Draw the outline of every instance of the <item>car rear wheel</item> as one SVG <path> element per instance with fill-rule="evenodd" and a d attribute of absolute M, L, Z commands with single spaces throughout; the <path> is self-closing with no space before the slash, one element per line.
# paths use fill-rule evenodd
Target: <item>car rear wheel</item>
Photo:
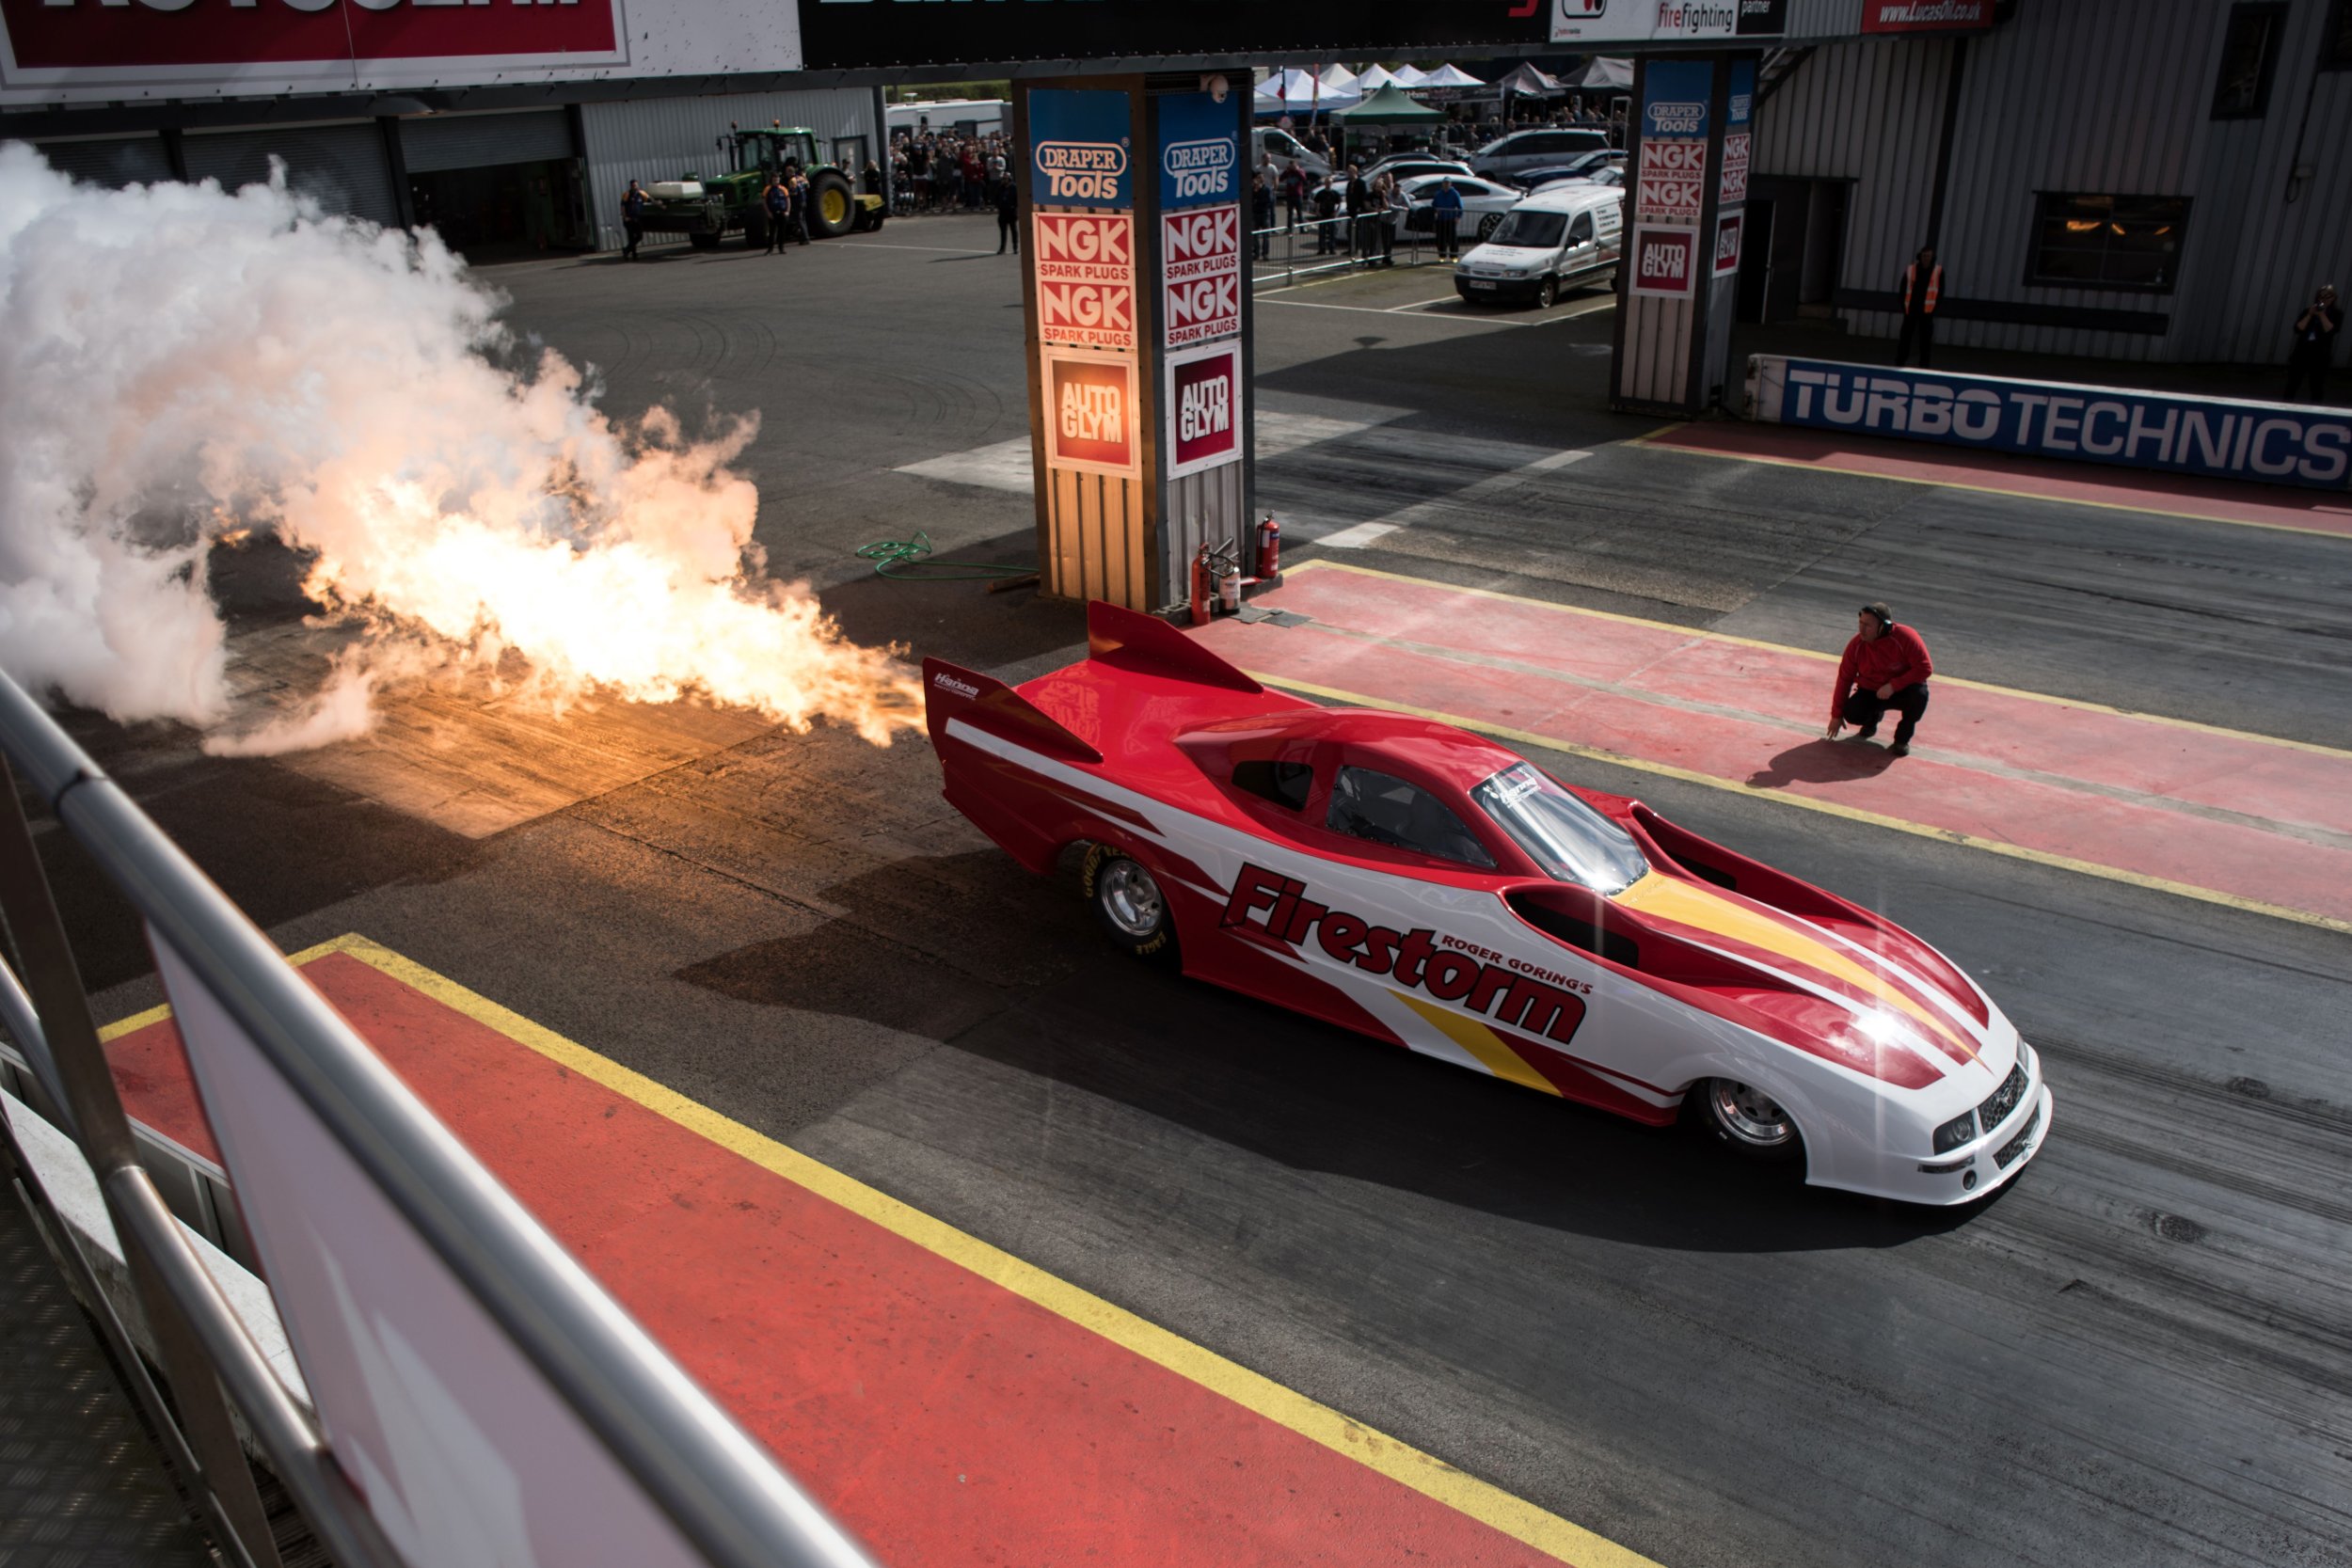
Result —
<path fill-rule="evenodd" d="M 1718 1078 L 1704 1081 L 1692 1090 L 1700 1118 L 1717 1141 L 1743 1158 L 1762 1163 L 1784 1164 L 1803 1157 L 1803 1137 L 1788 1112 L 1757 1088 L 1732 1080 Z"/>
<path fill-rule="evenodd" d="M 1174 950 L 1174 927 L 1165 896 L 1151 872 L 1138 862 L 1104 846 L 1091 846 L 1084 863 L 1083 888 L 1097 920 L 1114 942 L 1137 957 L 1152 957 Z"/>

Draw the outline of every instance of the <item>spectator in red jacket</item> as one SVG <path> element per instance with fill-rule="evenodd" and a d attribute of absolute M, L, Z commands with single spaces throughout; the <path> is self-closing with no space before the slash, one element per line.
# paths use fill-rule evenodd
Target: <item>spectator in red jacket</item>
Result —
<path fill-rule="evenodd" d="M 1840 662 L 1826 736 L 1834 740 L 1847 724 L 1855 725 L 1857 740 L 1872 738 L 1881 720 L 1891 707 L 1902 716 L 1887 751 L 1890 756 L 1908 755 L 1911 739 L 1931 698 L 1927 683 L 1934 670 L 1929 651 L 1916 631 L 1895 621 L 1886 603 L 1873 601 L 1859 610 L 1857 635 L 1848 643 Z"/>

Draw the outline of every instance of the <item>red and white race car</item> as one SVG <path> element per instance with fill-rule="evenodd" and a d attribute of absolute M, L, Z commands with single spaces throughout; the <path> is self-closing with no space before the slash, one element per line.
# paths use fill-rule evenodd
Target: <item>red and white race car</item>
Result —
<path fill-rule="evenodd" d="M 1089 657 L 1016 689 L 937 659 L 925 660 L 928 721 L 950 802 L 1031 871 L 1046 872 L 1068 846 L 1086 844 L 1085 890 L 1104 930 L 1132 953 L 1174 955 L 1184 973 L 1529 1087 L 1663 1126 L 1690 1107 L 1727 1147 L 1761 1160 L 1803 1161 L 1808 1182 L 1931 1205 L 1978 1199 L 2017 1175 L 2047 1134 L 2053 1105 L 2036 1053 L 1979 987 L 1926 942 L 1871 912 L 1674 825 L 1636 800 L 1568 786 L 1496 743 L 1435 721 L 1367 709 L 1324 708 L 1269 690 L 1163 622 L 1098 602 L 1089 607 Z"/>

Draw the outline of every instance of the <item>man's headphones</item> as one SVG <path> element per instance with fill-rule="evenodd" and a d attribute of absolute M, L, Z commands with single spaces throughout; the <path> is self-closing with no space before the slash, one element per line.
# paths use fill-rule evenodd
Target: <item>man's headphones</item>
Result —
<path fill-rule="evenodd" d="M 1882 602 L 1872 602 L 1861 607 L 1862 612 L 1872 615 L 1879 621 L 1883 631 L 1890 628 L 1895 623 L 1888 606 Z"/>

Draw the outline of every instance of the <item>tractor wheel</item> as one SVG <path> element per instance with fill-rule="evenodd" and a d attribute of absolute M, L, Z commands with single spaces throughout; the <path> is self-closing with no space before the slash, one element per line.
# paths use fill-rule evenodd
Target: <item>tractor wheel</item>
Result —
<path fill-rule="evenodd" d="M 811 233 L 829 238 L 850 233 L 856 206 L 849 181 L 836 170 L 827 169 L 815 174 L 809 182 Z"/>
<path fill-rule="evenodd" d="M 688 236 L 690 244 L 697 250 L 709 251 L 718 249 L 722 242 L 722 235 L 715 231 L 691 231 Z"/>

